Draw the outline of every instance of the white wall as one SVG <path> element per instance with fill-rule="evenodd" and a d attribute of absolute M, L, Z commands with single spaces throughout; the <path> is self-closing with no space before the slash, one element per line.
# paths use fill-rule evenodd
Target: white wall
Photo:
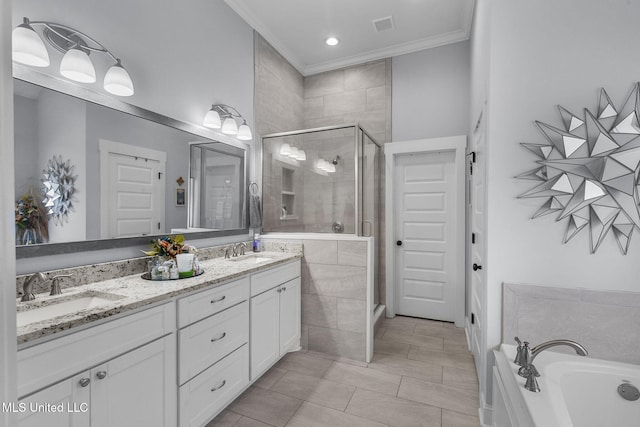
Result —
<path fill-rule="evenodd" d="M 49 218 L 48 226 L 49 232 L 49 242 L 54 243 L 80 241 L 86 239 L 87 202 L 86 157 L 86 107 L 84 102 L 72 97 L 65 97 L 61 100 L 53 93 L 45 90 L 39 98 L 36 115 L 38 122 L 35 126 L 38 130 L 38 153 L 34 153 L 33 158 L 40 173 L 48 168 L 48 163 L 54 156 L 61 157 L 63 162 L 70 161 L 72 175 L 77 177 L 74 184 L 74 195 L 71 200 L 72 208 L 68 213 L 68 222 L 62 220 L 61 224 L 52 217 Z"/>
<path fill-rule="evenodd" d="M 547 143 L 533 124 L 535 119 L 561 128 L 561 121 L 555 105 L 559 104 L 578 114 L 586 107 L 593 111 L 597 106 L 599 89 L 604 86 L 616 105 L 621 106 L 633 85 L 640 77 L 640 56 L 636 54 L 640 31 L 637 21 L 640 14 L 640 3 L 623 0 L 588 2 L 577 0 L 542 0 L 534 2 L 503 0 L 492 1 L 492 6 L 481 0 L 477 4 L 480 28 L 473 34 L 488 37 L 487 44 L 479 43 L 473 50 L 474 73 L 489 70 L 488 79 L 474 81 L 472 98 L 475 112 L 483 90 L 488 89 L 488 153 L 487 176 L 488 190 L 487 303 L 488 325 L 486 342 L 488 351 L 501 342 L 501 286 L 502 282 L 527 283 L 574 288 L 638 291 L 640 241 L 636 234 L 628 255 L 622 256 L 612 236 L 608 236 L 596 254 L 590 254 L 588 233 L 584 231 L 567 244 L 561 244 L 567 221 L 558 222 L 550 215 L 534 220 L 529 219 L 541 204 L 540 200 L 518 200 L 517 196 L 532 187 L 532 182 L 513 179 L 516 174 L 535 168 L 534 157 L 520 146 L 520 142 Z M 492 363 L 489 359 L 487 373 Z"/>
<path fill-rule="evenodd" d="M 410 140 L 468 134 L 470 67 L 470 42 L 466 41 L 431 49 L 425 50 L 392 58 L 392 141 Z"/>

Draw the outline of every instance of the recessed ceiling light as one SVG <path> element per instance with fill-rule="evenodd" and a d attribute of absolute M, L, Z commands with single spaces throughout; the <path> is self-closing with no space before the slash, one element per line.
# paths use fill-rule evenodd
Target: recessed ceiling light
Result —
<path fill-rule="evenodd" d="M 334 46 L 338 44 L 339 42 L 339 40 L 335 37 L 328 37 L 325 41 L 326 44 L 330 46 Z"/>

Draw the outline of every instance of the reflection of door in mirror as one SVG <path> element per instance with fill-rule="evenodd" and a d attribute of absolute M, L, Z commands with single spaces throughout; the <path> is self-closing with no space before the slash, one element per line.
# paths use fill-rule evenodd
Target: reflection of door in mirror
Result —
<path fill-rule="evenodd" d="M 128 237 L 164 233 L 164 215 L 165 173 L 166 153 L 154 150 L 109 141 L 101 140 L 99 144 L 101 168 L 100 184 L 101 190 L 101 238 Z"/>
<path fill-rule="evenodd" d="M 194 196 L 190 203 L 190 227 L 199 227 L 218 230 L 238 228 L 243 228 L 243 200 L 245 196 L 244 187 L 244 160 L 243 153 L 235 152 L 218 144 L 193 144 L 191 148 L 190 175 L 190 194 Z"/>

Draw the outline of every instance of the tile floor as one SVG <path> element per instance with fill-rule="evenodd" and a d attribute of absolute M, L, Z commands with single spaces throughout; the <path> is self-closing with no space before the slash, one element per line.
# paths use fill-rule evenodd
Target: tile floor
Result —
<path fill-rule="evenodd" d="M 467 349 L 464 331 L 448 323 L 399 316 L 393 319 L 384 319 L 377 333 L 373 360 L 369 364 L 315 352 L 289 353 L 206 427 L 374 427 L 381 426 L 404 427 L 478 427 L 478 385 L 473 359 Z"/>

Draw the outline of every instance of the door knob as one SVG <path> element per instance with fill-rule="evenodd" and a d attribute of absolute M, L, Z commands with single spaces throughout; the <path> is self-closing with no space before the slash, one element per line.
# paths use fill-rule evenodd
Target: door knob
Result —
<path fill-rule="evenodd" d="M 79 380 L 79 385 L 80 383 L 81 387 L 87 387 L 90 383 L 90 379 L 88 378 L 83 378 Z"/>
<path fill-rule="evenodd" d="M 482 266 L 475 263 L 474 263 L 472 267 L 472 268 L 474 271 L 481 270 L 482 268 Z"/>
<path fill-rule="evenodd" d="M 105 371 L 98 371 L 96 375 L 98 379 L 102 380 L 103 379 L 107 376 L 107 372 Z"/>
<path fill-rule="evenodd" d="M 397 246 L 402 246 L 403 242 L 400 240 L 399 239 L 396 243 Z"/>

